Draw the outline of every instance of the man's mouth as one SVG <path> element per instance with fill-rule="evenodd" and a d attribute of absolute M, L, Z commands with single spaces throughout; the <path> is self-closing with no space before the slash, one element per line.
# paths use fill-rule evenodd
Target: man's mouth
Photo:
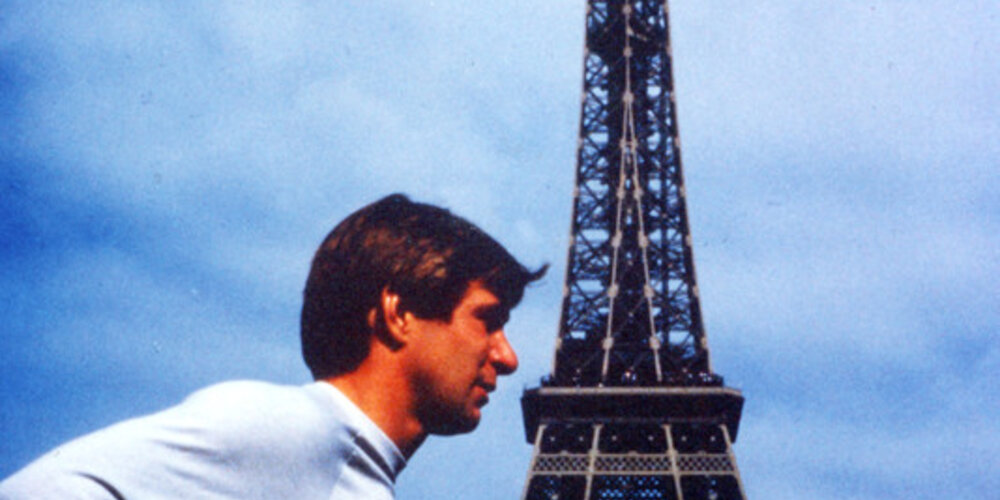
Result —
<path fill-rule="evenodd" d="M 493 392 L 496 388 L 495 384 L 488 383 L 482 382 L 484 383 L 477 383 L 477 387 L 483 390 L 483 394 L 482 397 L 478 398 L 476 402 L 477 407 L 482 407 L 486 405 L 489 401 L 489 393 Z"/>

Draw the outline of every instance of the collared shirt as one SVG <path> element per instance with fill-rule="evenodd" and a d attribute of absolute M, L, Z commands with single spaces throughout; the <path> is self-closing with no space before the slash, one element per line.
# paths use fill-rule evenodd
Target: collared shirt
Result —
<path fill-rule="evenodd" d="M 389 438 L 355 405 L 334 386 L 321 381 L 298 387 L 246 381 L 222 383 L 196 392 L 179 405 L 155 414 L 128 420 L 77 439 L 51 451 L 0 484 L 0 499 L 214 499 L 392 499 L 395 478 L 405 465 L 405 458 Z"/>

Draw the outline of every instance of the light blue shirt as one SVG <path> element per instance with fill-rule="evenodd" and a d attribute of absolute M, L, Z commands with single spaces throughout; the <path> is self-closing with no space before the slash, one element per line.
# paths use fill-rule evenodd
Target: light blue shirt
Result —
<path fill-rule="evenodd" d="M 300 387 L 241 381 L 220 384 L 198 391 L 177 406 L 155 414 L 125 421 L 57 447 L 0 484 L 0 499 L 237 499 L 364 499 L 393 500 L 395 478 L 405 465 L 405 458 L 387 436 L 341 392 L 328 383 L 318 382 Z"/>

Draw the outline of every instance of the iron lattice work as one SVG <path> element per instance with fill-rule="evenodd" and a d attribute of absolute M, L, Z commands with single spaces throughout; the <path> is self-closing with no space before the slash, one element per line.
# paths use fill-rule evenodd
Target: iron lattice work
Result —
<path fill-rule="evenodd" d="M 587 13 L 583 95 L 570 247 L 553 372 L 522 397 L 527 439 L 536 447 L 523 497 L 530 500 L 651 499 L 745 499 L 732 447 L 738 428 L 743 399 L 739 391 L 723 386 L 723 379 L 711 371 L 707 340 L 702 322 L 689 232 L 675 108 L 667 3 L 639 0 L 589 0 Z"/>

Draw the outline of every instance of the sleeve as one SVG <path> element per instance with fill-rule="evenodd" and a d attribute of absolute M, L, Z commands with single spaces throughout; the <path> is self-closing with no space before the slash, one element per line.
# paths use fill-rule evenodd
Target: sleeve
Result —
<path fill-rule="evenodd" d="M 100 478 L 86 474 L 63 471 L 54 473 L 42 471 L 29 465 L 0 484 L 0 500 L 125 500 L 113 485 Z"/>

